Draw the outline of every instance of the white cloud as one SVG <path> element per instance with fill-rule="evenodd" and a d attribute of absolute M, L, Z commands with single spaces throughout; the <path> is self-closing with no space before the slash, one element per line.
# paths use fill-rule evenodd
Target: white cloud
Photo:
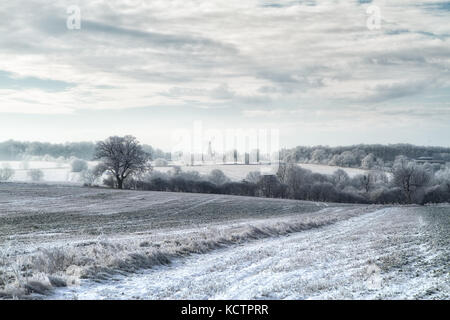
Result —
<path fill-rule="evenodd" d="M 205 108 L 228 108 L 246 119 L 262 116 L 277 119 L 289 118 L 289 123 L 304 119 L 307 112 L 313 112 L 310 119 L 318 112 L 323 118 L 348 122 L 347 114 L 357 109 L 361 116 L 371 120 L 392 116 L 387 110 L 407 108 L 407 99 L 433 105 L 434 110 L 448 110 L 448 94 L 436 99 L 433 92 L 450 88 L 450 56 L 448 10 L 440 8 L 440 1 L 372 1 L 371 5 L 379 5 L 383 19 L 380 30 L 368 30 L 366 26 L 368 4 L 361 4 L 357 1 L 335 1 L 195 0 L 117 0 L 105 1 L 79 0 L 74 2 L 81 7 L 81 30 L 66 30 L 66 9 L 73 1 L 20 0 L 0 3 L 0 13 L 3 18 L 0 22 L 0 71 L 10 72 L 16 76 L 59 81 L 75 84 L 67 89 L 47 92 L 41 88 L 2 88 L 0 83 L 0 112 L 60 114 L 76 113 L 82 110 L 97 110 L 177 106 Z M 431 117 L 429 112 L 422 112 L 423 118 Z M 332 108 L 340 112 L 329 113 Z"/>

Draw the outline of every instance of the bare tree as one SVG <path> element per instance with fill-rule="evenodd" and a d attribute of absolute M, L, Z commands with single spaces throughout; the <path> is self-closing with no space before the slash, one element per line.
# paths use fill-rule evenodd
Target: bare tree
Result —
<path fill-rule="evenodd" d="M 373 187 L 375 183 L 376 178 L 375 175 L 370 172 L 363 174 L 356 175 L 352 180 L 354 180 L 357 187 L 364 190 L 367 194 Z"/>
<path fill-rule="evenodd" d="M 343 169 L 338 169 L 333 173 L 332 178 L 333 181 L 335 186 L 342 189 L 348 182 L 350 179 L 350 178 L 346 171 L 342 170 Z"/>
<path fill-rule="evenodd" d="M 262 176 L 260 172 L 261 171 L 252 171 L 248 173 L 245 179 L 245 181 L 256 184 L 257 183 L 258 183 Z"/>
<path fill-rule="evenodd" d="M 104 164 L 100 163 L 93 168 L 91 169 L 82 170 L 80 180 L 85 184 L 89 186 L 94 186 L 101 177 L 105 171 L 107 169 L 102 165 Z"/>
<path fill-rule="evenodd" d="M 97 144 L 95 155 L 95 159 L 102 161 L 103 168 L 115 178 L 118 189 L 123 189 L 124 180 L 133 175 L 147 171 L 151 169 L 149 162 L 150 158 L 149 154 L 143 151 L 142 147 L 134 136 L 127 136 L 123 137 L 113 136 Z"/>
<path fill-rule="evenodd" d="M 413 162 L 410 162 L 404 158 L 399 158 L 394 165 L 393 170 L 393 182 L 395 186 L 401 188 L 408 202 L 411 203 L 415 200 L 416 201 L 420 201 L 416 197 L 430 182 L 432 177 L 430 173 L 426 171 L 423 167 Z"/>
<path fill-rule="evenodd" d="M 14 176 L 15 172 L 9 165 L 6 165 L 2 168 L 0 168 L 0 181 L 5 181 L 9 180 Z"/>
<path fill-rule="evenodd" d="M 370 153 L 361 160 L 361 167 L 366 169 L 370 169 L 375 166 L 376 160 L 376 159 L 372 152 Z"/>
<path fill-rule="evenodd" d="M 282 197 L 283 193 L 282 186 L 276 175 L 263 175 L 259 181 L 258 180 L 257 187 L 258 188 L 260 195 L 261 195 L 265 197 Z"/>
<path fill-rule="evenodd" d="M 278 167 L 277 174 L 276 174 L 279 179 L 282 183 L 286 183 L 288 168 L 288 164 L 284 162 L 281 162 Z"/>
<path fill-rule="evenodd" d="M 216 185 L 221 185 L 231 181 L 230 180 L 222 171 L 218 169 L 215 169 L 211 171 L 208 176 L 208 181 Z"/>
<path fill-rule="evenodd" d="M 446 168 L 437 172 L 436 173 L 436 179 L 438 183 L 442 186 L 450 193 L 450 168 Z"/>
<path fill-rule="evenodd" d="M 312 159 L 314 163 L 322 163 L 322 161 L 326 159 L 327 155 L 326 151 L 322 149 L 319 148 L 314 150 L 311 155 L 311 161 Z"/>

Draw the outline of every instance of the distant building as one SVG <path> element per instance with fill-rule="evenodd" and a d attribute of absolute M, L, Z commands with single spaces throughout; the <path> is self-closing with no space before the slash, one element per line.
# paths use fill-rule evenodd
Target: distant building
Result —
<path fill-rule="evenodd" d="M 420 157 L 414 161 L 417 162 L 415 163 L 422 164 L 428 163 L 433 164 L 443 164 L 447 163 L 443 160 L 434 159 L 433 157 Z"/>
<path fill-rule="evenodd" d="M 210 159 L 214 158 L 215 154 L 212 150 L 212 143 L 213 142 L 209 141 L 208 148 L 208 156 Z"/>

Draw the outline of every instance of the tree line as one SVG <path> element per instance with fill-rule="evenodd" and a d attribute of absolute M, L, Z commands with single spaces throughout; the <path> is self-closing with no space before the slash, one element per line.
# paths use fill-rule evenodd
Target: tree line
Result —
<path fill-rule="evenodd" d="M 396 155 L 388 169 L 382 170 L 376 165 L 370 166 L 365 173 L 350 177 L 345 170 L 339 169 L 330 175 L 316 173 L 301 167 L 296 156 L 285 156 L 286 161 L 280 163 L 278 170 L 274 175 L 265 175 L 258 172 L 250 172 L 244 180 L 233 183 L 221 170 L 214 170 L 206 176 L 194 171 L 184 172 L 178 167 L 174 167 L 169 173 L 163 173 L 152 170 L 151 161 L 155 153 L 153 148 L 140 144 L 134 136 L 119 137 L 115 136 L 95 144 L 90 158 L 100 162 L 96 167 L 89 169 L 86 163 L 78 160 L 72 162 L 72 170 L 80 173 L 86 185 L 97 185 L 102 178 L 104 184 L 112 188 L 161 191 L 207 193 L 294 199 L 327 202 L 366 203 L 383 204 L 400 203 L 404 204 L 413 203 L 417 204 L 450 202 L 450 169 L 446 166 L 427 163 L 421 164 L 403 155 Z M 374 153 L 365 154 L 361 151 L 360 157 L 363 164 L 377 159 Z M 13 172 L 10 168 L 1 168 L 0 173 L 0 180 L 7 180 Z M 329 158 L 332 153 L 319 149 L 314 149 L 311 154 L 315 158 L 317 153 L 324 154 Z M 415 155 L 421 147 L 402 146 Z M 349 156 L 357 153 L 355 149 L 343 151 L 340 155 Z M 445 151 L 445 148 L 431 148 L 428 152 Z"/>
<path fill-rule="evenodd" d="M 362 168 L 366 169 L 379 168 L 391 168 L 398 156 L 404 156 L 410 159 L 417 159 L 421 157 L 431 157 L 436 160 L 441 160 L 444 162 L 450 162 L 450 148 L 426 146 L 416 146 L 409 144 L 397 144 L 387 145 L 375 144 L 373 145 L 359 145 L 336 147 L 323 146 L 305 147 L 301 146 L 291 149 L 284 149 L 281 153 L 281 158 L 288 162 L 312 163 L 348 167 Z"/>
<path fill-rule="evenodd" d="M 34 158 L 42 159 L 47 158 L 51 158 L 55 159 L 60 158 L 68 159 L 73 158 L 83 159 L 88 161 L 93 160 L 96 151 L 97 143 L 91 142 L 71 142 L 58 144 L 41 142 L 24 142 L 9 140 L 8 141 L 0 142 L 0 160 L 9 161 L 15 161 L 28 160 Z M 159 149 L 153 148 L 152 146 L 143 144 L 141 148 L 151 155 L 153 159 L 160 158 L 170 160 L 170 154 Z"/>
<path fill-rule="evenodd" d="M 101 162 L 94 171 L 98 177 L 107 173 L 103 183 L 111 187 L 142 190 L 241 195 L 329 202 L 389 204 L 396 203 L 408 204 L 415 203 L 419 204 L 445 202 L 450 202 L 450 169 L 446 167 L 437 167 L 429 163 L 419 164 L 402 155 L 395 158 L 389 172 L 377 170 L 369 170 L 365 173 L 350 177 L 344 170 L 339 169 L 330 175 L 315 173 L 302 167 L 293 161 L 280 163 L 276 174 L 266 175 L 256 172 L 250 172 L 244 180 L 239 182 L 232 182 L 221 170 L 215 170 L 204 176 L 195 171 L 183 172 L 179 167 L 175 167 L 168 173 L 154 172 L 150 165 L 150 156 L 133 136 L 111 137 L 104 141 L 97 144 L 95 158 Z"/>
<path fill-rule="evenodd" d="M 440 147 L 418 146 L 407 144 L 399 144 L 385 145 L 376 144 L 372 145 L 360 145 L 336 147 L 322 146 L 307 147 L 301 146 L 291 149 L 285 149 L 281 150 L 280 158 L 284 161 L 288 162 L 311 163 L 370 169 L 377 168 L 391 168 L 396 158 L 401 155 L 411 159 L 416 159 L 420 157 L 429 157 L 446 162 L 450 162 L 450 148 Z M 0 160 L 8 161 L 19 160 L 27 160 L 33 157 L 39 158 L 48 157 L 56 159 L 61 157 L 66 159 L 77 158 L 89 161 L 95 157 L 97 143 L 89 142 L 71 142 L 59 144 L 55 144 L 42 142 L 22 142 L 11 140 L 0 142 Z M 171 160 L 171 154 L 155 148 L 149 145 L 143 144 L 141 149 L 150 154 L 153 160 L 158 159 Z M 235 149 L 235 162 L 239 155 Z"/>
<path fill-rule="evenodd" d="M 249 173 L 245 179 L 239 182 L 233 182 L 221 171 L 217 169 L 206 175 L 202 175 L 195 171 L 184 172 L 176 167 L 168 173 L 150 172 L 138 178 L 132 178 L 125 184 L 126 188 L 141 190 L 219 194 L 291 199 L 325 202 L 358 203 L 369 204 L 418 204 L 450 202 L 450 169 L 434 171 L 431 167 L 419 165 L 404 158 L 400 158 L 395 161 L 394 167 L 389 175 L 380 171 L 372 171 L 351 177 L 343 170 L 339 169 L 330 175 L 315 173 L 294 163 L 281 164 L 276 175 L 263 175 L 257 171 Z M 107 184 L 114 186 L 113 181 L 109 180 Z"/>

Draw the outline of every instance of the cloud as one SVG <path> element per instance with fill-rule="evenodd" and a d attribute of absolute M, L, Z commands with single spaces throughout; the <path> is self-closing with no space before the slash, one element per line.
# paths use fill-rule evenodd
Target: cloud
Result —
<path fill-rule="evenodd" d="M 0 70 L 0 87 L 10 89 L 20 89 L 37 88 L 45 91 L 56 92 L 63 91 L 74 86 L 74 84 L 62 81 L 53 80 L 49 79 L 44 79 L 33 77 L 16 77 L 13 73 Z"/>
<path fill-rule="evenodd" d="M 419 95 L 429 87 L 434 81 L 409 81 L 411 82 L 406 82 L 387 84 L 379 84 L 374 87 L 369 95 L 361 100 L 372 102 L 379 102 L 399 98 L 409 96 Z"/>
<path fill-rule="evenodd" d="M 82 20 L 82 28 L 79 32 L 83 34 L 100 34 L 106 37 L 115 37 L 115 41 L 120 40 L 127 42 L 132 42 L 135 48 L 143 46 L 148 47 L 161 47 L 165 49 L 190 50 L 221 50 L 226 52 L 235 53 L 236 49 L 232 46 L 199 36 L 182 35 L 172 34 L 139 30 L 121 27 L 115 25 L 89 20 Z M 40 29 L 45 32 L 53 36 L 59 36 L 66 35 L 74 30 L 64 28 L 66 20 L 59 18 L 46 18 L 39 22 Z"/>
<path fill-rule="evenodd" d="M 230 113 L 247 120 L 265 116 L 278 125 L 319 118 L 332 121 L 351 122 L 348 114 L 356 112 L 375 122 L 386 116 L 396 117 L 396 113 L 389 114 L 387 110 L 407 110 L 410 102 L 433 106 L 432 110 L 447 110 L 450 84 L 450 59 L 448 5 L 441 1 L 381 1 L 324 1 L 208 0 L 99 1 L 79 0 L 74 2 L 81 8 L 81 30 L 66 29 L 67 8 L 73 1 L 18 0 L 1 2 L 0 41 L 0 95 L 1 112 L 75 114 L 89 110 L 127 110 L 138 108 L 153 110 L 175 107 L 182 111 L 173 116 L 182 120 L 197 109 L 228 109 Z M 366 10 L 369 5 L 378 5 L 382 16 L 381 29 L 369 30 L 366 25 L 368 16 Z M 435 122 L 435 117 L 426 112 L 420 113 L 418 108 L 415 113 Z M 33 99 L 22 99 L 31 94 Z"/>

